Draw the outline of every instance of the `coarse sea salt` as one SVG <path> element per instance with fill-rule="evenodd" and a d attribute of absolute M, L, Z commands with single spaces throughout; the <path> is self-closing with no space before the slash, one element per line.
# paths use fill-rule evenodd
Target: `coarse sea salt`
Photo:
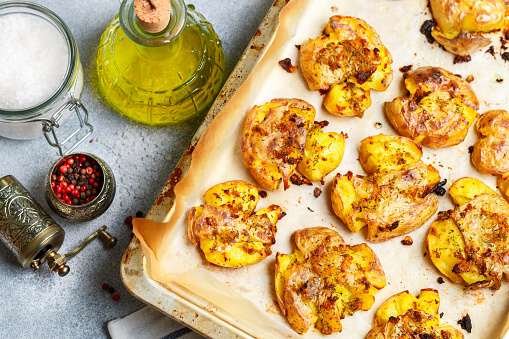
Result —
<path fill-rule="evenodd" d="M 0 18 L 0 109 L 25 109 L 41 103 L 53 95 L 61 84 L 66 73 L 68 61 L 68 50 L 66 41 L 60 32 L 51 24 L 44 19 L 34 15 L 17 13 L 1 15 Z"/>

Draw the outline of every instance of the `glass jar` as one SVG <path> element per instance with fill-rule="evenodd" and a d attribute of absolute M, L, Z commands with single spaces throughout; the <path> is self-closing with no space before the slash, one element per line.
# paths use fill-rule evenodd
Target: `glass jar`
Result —
<path fill-rule="evenodd" d="M 123 0 L 119 13 L 106 29 L 101 38 L 97 53 L 97 70 L 100 91 L 107 102 L 121 114 L 135 121 L 152 125 L 165 125 L 177 123 L 189 118 L 205 109 L 213 100 L 221 87 L 224 73 L 224 54 L 221 42 L 211 25 L 203 16 L 195 11 L 193 6 L 186 6 L 182 0 L 171 0 L 171 15 L 169 24 L 159 33 L 148 33 L 141 28 L 134 9 L 134 0 Z"/>
<path fill-rule="evenodd" d="M 64 78 L 56 91 L 48 98 L 32 107 L 21 109 L 0 109 L 0 136 L 13 139 L 33 139 L 44 135 L 50 145 L 57 148 L 61 156 L 70 152 L 75 149 L 77 145 L 87 138 L 93 132 L 93 127 L 88 121 L 88 112 L 81 102 L 80 99 L 83 88 L 83 72 L 79 57 L 78 47 L 68 27 L 55 13 L 40 5 L 28 2 L 5 2 L 0 4 L 0 16 L 12 14 L 24 14 L 33 15 L 43 19 L 52 25 L 63 37 L 67 46 L 68 56 L 68 62 Z M 74 112 L 79 122 L 79 127 L 62 140 L 58 138 L 55 130 Z M 64 147 L 67 143 L 68 149 L 64 151 Z M 77 135 L 79 138 L 76 142 Z"/>

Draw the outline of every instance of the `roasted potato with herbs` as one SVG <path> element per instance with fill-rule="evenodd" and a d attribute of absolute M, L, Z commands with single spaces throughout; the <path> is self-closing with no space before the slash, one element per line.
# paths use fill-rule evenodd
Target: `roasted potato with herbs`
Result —
<path fill-rule="evenodd" d="M 504 27 L 505 6 L 504 0 L 430 0 L 431 7 L 433 16 L 437 24 L 431 33 L 435 40 L 451 53 L 462 56 L 466 56 L 487 46 L 491 43 L 490 39 L 483 37 L 482 34 L 501 29 Z"/>
<path fill-rule="evenodd" d="M 449 325 L 444 325 L 440 324 L 440 316 L 438 311 L 440 303 L 440 298 L 437 290 L 433 289 L 422 289 L 418 298 L 406 291 L 396 294 L 385 301 L 376 313 L 375 318 L 374 325 L 367 335 L 367 339 L 425 338 L 442 339 L 463 339 L 464 337 L 460 331 Z"/>
<path fill-rule="evenodd" d="M 242 135 L 241 148 L 243 161 L 245 165 L 259 184 L 266 189 L 273 190 L 277 189 L 282 181 L 285 189 L 290 187 L 289 177 L 294 173 L 298 163 L 303 158 L 306 141 L 307 131 L 313 123 L 315 116 L 315 109 L 311 104 L 299 99 L 275 99 L 261 106 L 255 105 L 249 112 Z"/>
<path fill-rule="evenodd" d="M 290 185 L 289 179 L 296 169 L 309 180 L 316 181 L 321 180 L 328 174 L 337 168 L 342 159 L 345 145 L 345 135 L 334 132 L 325 132 L 321 129 L 329 124 L 325 121 L 314 123 L 315 111 L 313 106 L 301 99 L 273 99 L 272 101 L 261 106 L 254 106 L 249 113 L 243 133 L 241 147 L 244 165 L 249 168 L 253 176 L 262 187 L 272 190 L 277 189 L 282 181 L 286 190 Z"/>
<path fill-rule="evenodd" d="M 476 124 L 476 129 L 479 133 L 480 137 L 474 146 L 471 156 L 472 163 L 477 170 L 481 173 L 486 174 L 500 175 L 509 171 L 509 113 L 504 110 L 490 110 L 482 115 Z"/>
<path fill-rule="evenodd" d="M 404 165 L 419 162 L 423 154 L 421 146 L 413 141 L 405 137 L 379 134 L 379 135 L 368 137 L 362 140 L 359 150 L 359 161 L 364 170 L 370 175 L 381 170 L 401 169 Z"/>
<path fill-rule="evenodd" d="M 440 183 L 440 174 L 433 166 L 424 164 L 420 159 L 422 155 L 421 148 L 409 139 L 397 136 L 379 135 L 364 139 L 361 143 L 359 160 L 369 176 L 354 175 L 350 172 L 345 175 L 337 174 L 333 181 L 331 198 L 334 212 L 348 227 L 353 232 L 357 232 L 367 225 L 367 241 L 382 242 L 408 233 L 422 226 L 436 211 L 438 207 L 438 200 L 432 193 L 436 185 Z"/>
<path fill-rule="evenodd" d="M 324 30 L 324 35 L 309 40 L 300 46 L 300 64 L 303 75 L 311 91 L 320 90 L 328 92 L 324 100 L 325 108 L 332 114 L 343 116 L 355 116 L 362 117 L 365 111 L 371 104 L 369 90 L 386 91 L 392 80 L 392 72 L 391 68 L 392 56 L 382 43 L 378 35 L 371 26 L 361 19 L 347 16 L 333 16 L 329 20 Z"/>
<path fill-rule="evenodd" d="M 281 208 L 277 205 L 272 205 L 254 212 L 259 199 L 258 187 L 243 181 L 238 180 L 225 182 L 211 187 L 204 195 L 205 201 L 204 205 L 191 208 L 188 219 L 188 237 L 193 244 L 199 246 L 205 255 L 206 260 L 216 265 L 226 267 L 240 267 L 257 263 L 272 253 L 270 248 L 275 242 L 276 230 L 276 223 L 283 216 Z"/>
<path fill-rule="evenodd" d="M 275 289 L 280 308 L 294 330 L 300 334 L 307 332 L 313 325 L 323 333 L 328 334 L 342 331 L 341 319 L 360 310 L 370 310 L 375 300 L 374 296 L 378 291 L 386 286 L 385 274 L 375 253 L 365 244 L 351 246 L 346 244 L 340 234 L 325 227 L 313 227 L 294 231 L 297 248 L 293 254 L 284 254 L 278 253 L 276 257 L 275 282 Z"/>
<path fill-rule="evenodd" d="M 353 116 L 362 117 L 364 113 L 371 105 L 370 91 L 362 88 L 352 82 L 343 82 L 343 83 L 331 85 L 330 89 L 327 93 L 324 99 L 324 106 L 329 113 L 340 116 Z"/>
<path fill-rule="evenodd" d="M 398 133 L 428 147 L 440 148 L 458 144 L 464 140 L 470 127 L 477 116 L 479 105 L 478 99 L 469 83 L 440 67 L 423 67 L 418 69 L 405 73 L 405 85 L 409 94 L 403 97 L 397 97 L 391 102 L 385 102 L 385 111 L 389 120 Z"/>
<path fill-rule="evenodd" d="M 465 177 L 457 180 L 450 186 L 449 193 L 457 205 L 454 210 L 440 213 L 438 220 L 433 223 L 427 237 L 426 243 L 431 260 L 440 272 L 456 283 L 466 283 L 468 289 L 475 289 L 487 287 L 494 289 L 500 289 L 502 277 L 509 275 L 507 264 L 509 260 L 509 205 L 506 201 L 478 179 Z"/>
<path fill-rule="evenodd" d="M 474 199 L 478 195 L 483 193 L 487 193 L 496 194 L 496 192 L 477 178 L 464 177 L 456 180 L 452 183 L 449 189 L 449 193 L 453 201 L 456 206 L 463 205 Z"/>
<path fill-rule="evenodd" d="M 323 132 L 320 123 L 314 123 L 308 131 L 307 136 L 306 143 L 302 160 L 298 163 L 297 170 L 308 179 L 312 181 L 320 181 L 328 174 L 338 167 L 343 157 L 345 145 L 345 135 L 334 132 Z"/>

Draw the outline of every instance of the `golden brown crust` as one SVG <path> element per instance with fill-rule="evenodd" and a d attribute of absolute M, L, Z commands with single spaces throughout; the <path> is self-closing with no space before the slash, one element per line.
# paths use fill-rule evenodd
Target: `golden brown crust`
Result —
<path fill-rule="evenodd" d="M 242 181 L 229 181 L 214 186 L 205 193 L 205 205 L 191 208 L 188 217 L 188 237 L 193 244 L 200 247 L 208 261 L 216 265 L 227 267 L 238 267 L 256 263 L 268 256 L 272 253 L 271 246 L 275 244 L 276 229 L 276 223 L 282 216 L 280 207 L 276 205 L 271 205 L 255 213 L 254 210 L 258 201 L 258 189 L 252 184 Z"/>
<path fill-rule="evenodd" d="M 306 333 L 314 323 L 325 334 L 342 331 L 342 326 L 340 320 L 346 315 L 350 315 L 359 310 L 369 310 L 374 302 L 374 294 L 386 285 L 384 272 L 377 257 L 366 244 L 351 246 L 345 244 L 342 238 L 336 231 L 323 227 L 314 227 L 299 230 L 294 233 L 297 251 L 290 255 L 285 255 L 278 253 L 276 261 L 276 293 L 281 310 L 288 320 L 294 330 L 299 333 Z"/>
<path fill-rule="evenodd" d="M 377 188 L 375 193 L 371 198 L 376 200 L 377 207 L 365 212 L 365 218 L 368 228 L 367 240 L 374 242 L 381 242 L 389 240 L 395 237 L 410 233 L 421 226 L 434 215 L 438 207 L 438 201 L 435 195 L 431 194 L 429 184 L 427 178 L 427 165 L 419 162 L 417 166 L 411 166 L 403 171 L 388 172 L 375 176 L 374 181 Z"/>
<path fill-rule="evenodd" d="M 404 291 L 392 296 L 383 303 L 376 313 L 373 327 L 367 335 L 367 339 L 400 339 L 405 338 L 448 339 L 463 339 L 463 334 L 458 330 L 448 325 L 440 324 L 440 317 L 439 313 L 440 298 L 437 290 L 429 288 L 422 289 L 418 298 L 411 295 L 408 291 Z"/>
<path fill-rule="evenodd" d="M 463 339 L 464 337 L 460 331 L 450 326 L 426 328 L 425 324 L 434 321 L 434 317 L 422 311 L 409 310 L 402 315 L 392 318 L 381 327 L 375 327 L 368 332 L 366 339 L 388 339 L 411 338 L 447 339 Z"/>
<path fill-rule="evenodd" d="M 483 287 L 489 286 L 495 289 L 499 289 L 503 275 L 509 276 L 509 205 L 503 198 L 496 194 L 488 193 L 484 193 L 477 196 L 469 202 L 460 206 L 453 212 L 451 216 L 463 236 L 465 243 L 465 251 L 467 259 L 459 263 L 456 267 L 456 273 L 468 272 L 469 271 L 477 272 L 487 277 L 488 282 L 481 281 Z"/>
<path fill-rule="evenodd" d="M 484 37 L 480 34 L 502 28 L 504 20 L 505 5 L 503 0 L 482 0 L 466 1 L 444 0 L 430 0 L 433 16 L 438 25 L 432 32 L 433 37 L 443 46 L 449 51 L 457 55 L 466 56 L 487 46 L 492 42 L 488 39 Z"/>
<path fill-rule="evenodd" d="M 454 181 L 449 189 L 449 194 L 456 205 L 455 209 L 440 213 L 438 219 L 431 226 L 426 240 L 426 244 L 433 264 L 447 277 L 456 283 L 467 283 L 466 289 L 478 289 L 488 287 L 499 289 L 503 275 L 508 273 L 509 251 L 509 204 L 492 189 L 477 178 L 464 177 Z"/>
<path fill-rule="evenodd" d="M 318 39 L 310 40 L 302 45 L 300 51 L 300 57 L 301 69 L 311 91 L 320 90 L 318 89 L 327 90 L 331 84 L 343 82 L 348 77 L 352 76 L 364 80 L 362 83 L 374 73 L 381 62 L 380 57 L 372 50 L 363 48 L 363 44 L 360 39 L 348 40 L 340 43 L 333 41 L 327 36 L 323 36 Z"/>
<path fill-rule="evenodd" d="M 471 159 L 474 166 L 480 173 L 498 175 L 509 171 L 509 112 L 502 110 L 491 110 L 482 115 L 476 124 L 476 128 L 480 135 L 479 139 L 474 146 Z"/>
<path fill-rule="evenodd" d="M 315 111 L 312 105 L 300 99 L 273 99 L 270 103 L 260 106 L 254 106 L 248 114 L 242 136 L 241 149 L 243 161 L 246 167 L 250 169 L 253 176 L 262 187 L 272 190 L 277 189 L 282 180 L 286 190 L 290 185 L 289 178 L 294 172 L 304 153 L 307 130 L 314 119 Z"/>
<path fill-rule="evenodd" d="M 469 128 L 476 116 L 476 111 L 479 107 L 479 102 L 472 88 L 468 82 L 439 67 L 423 67 L 407 73 L 405 83 L 410 95 L 396 98 L 391 102 L 385 102 L 385 108 L 386 114 L 389 120 L 398 133 L 414 140 L 425 146 L 434 147 L 445 147 L 458 144 L 463 141 L 467 134 Z"/>
<path fill-rule="evenodd" d="M 491 45 L 491 40 L 482 36 L 469 33 L 470 32 L 463 31 L 451 38 L 444 34 L 440 31 L 435 29 L 431 33 L 434 39 L 448 51 L 454 54 L 461 56 L 468 56 L 473 53 L 480 50 L 485 47 Z"/>
<path fill-rule="evenodd" d="M 353 232 L 358 232 L 363 226 L 368 226 L 367 241 L 382 242 L 409 233 L 423 225 L 436 211 L 438 207 L 438 199 L 432 194 L 433 187 L 440 182 L 440 177 L 438 172 L 433 166 L 424 164 L 420 159 L 422 152 L 420 148 L 407 138 L 395 136 L 390 136 L 380 135 L 366 138 L 361 142 L 360 159 L 362 166 L 371 174 L 366 177 L 359 175 L 355 176 L 350 172 L 345 175 L 337 174 L 333 181 L 331 198 L 334 211 Z M 389 149 L 384 153 L 385 148 Z"/>
<path fill-rule="evenodd" d="M 387 63 L 392 63 L 392 57 L 383 44 L 375 30 L 362 19 L 345 16 L 332 16 L 329 21 L 325 30 L 325 34 L 315 39 L 310 39 L 300 46 L 300 63 L 302 72 L 310 90 L 314 91 L 319 89 L 326 90 L 333 84 L 340 83 L 348 78 L 355 79 L 358 84 L 363 84 L 376 72 L 379 65 L 384 61 L 382 56 L 386 58 Z M 388 69 L 391 77 L 385 85 L 388 86 L 393 75 Z"/>
<path fill-rule="evenodd" d="M 430 0 L 431 9 L 435 20 L 441 29 L 445 32 L 458 32 L 466 30 L 470 32 L 484 32 L 492 30 L 493 25 L 503 20 L 505 5 L 503 0 L 481 0 L 465 1 L 443 0 Z M 474 20 L 466 21 L 471 18 Z"/>

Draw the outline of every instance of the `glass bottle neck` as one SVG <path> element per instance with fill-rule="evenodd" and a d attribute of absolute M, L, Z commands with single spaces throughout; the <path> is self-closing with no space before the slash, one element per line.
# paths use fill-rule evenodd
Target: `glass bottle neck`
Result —
<path fill-rule="evenodd" d="M 134 0 L 124 0 L 120 6 L 119 17 L 120 24 L 126 35 L 134 42 L 141 45 L 151 47 L 162 46 L 176 39 L 184 28 L 186 21 L 187 12 L 185 4 L 183 0 L 171 0 L 171 15 L 169 23 L 165 29 L 157 33 L 149 33 L 142 29 L 138 21 L 134 8 Z"/>

